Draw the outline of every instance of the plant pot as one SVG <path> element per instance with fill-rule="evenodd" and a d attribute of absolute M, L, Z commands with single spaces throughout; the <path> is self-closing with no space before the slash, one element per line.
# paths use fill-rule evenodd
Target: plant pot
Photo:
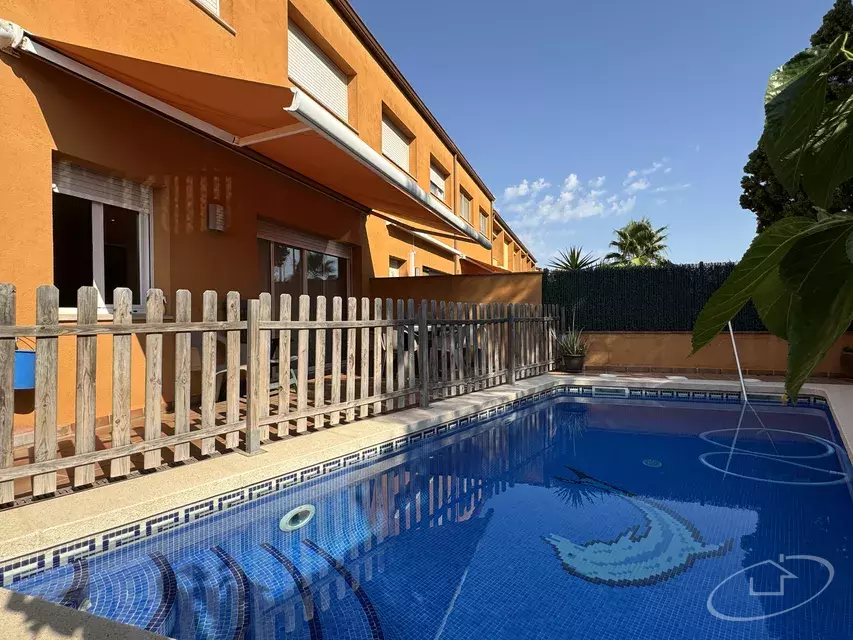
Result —
<path fill-rule="evenodd" d="M 842 351 L 840 355 L 840 359 L 841 371 L 848 376 L 853 377 L 853 351 Z"/>
<path fill-rule="evenodd" d="M 579 373 L 583 372 L 585 359 L 585 356 L 581 355 L 564 355 L 562 358 L 562 367 L 563 371 L 574 373 Z"/>

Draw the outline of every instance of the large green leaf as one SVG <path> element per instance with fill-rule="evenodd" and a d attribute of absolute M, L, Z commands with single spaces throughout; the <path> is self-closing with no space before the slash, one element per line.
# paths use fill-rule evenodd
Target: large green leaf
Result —
<path fill-rule="evenodd" d="M 802 172 L 801 165 L 806 147 L 820 121 L 826 105 L 827 84 L 830 67 L 838 56 L 846 37 L 839 36 L 830 46 L 813 48 L 805 51 L 775 72 L 770 79 L 765 97 L 765 127 L 761 144 L 778 179 L 793 196 L 798 192 Z"/>
<path fill-rule="evenodd" d="M 784 340 L 788 340 L 787 336 L 789 316 L 793 300 L 792 290 L 781 280 L 778 267 L 770 271 L 755 289 L 752 298 L 759 315 L 763 323 L 771 333 Z"/>
<path fill-rule="evenodd" d="M 782 259 L 797 239 L 810 232 L 817 225 L 812 219 L 801 217 L 791 217 L 780 220 L 755 238 L 744 256 L 724 283 L 710 298 L 701 311 L 694 326 L 692 342 L 693 354 L 713 339 L 725 325 L 744 305 L 767 275 L 777 268 Z"/>
<path fill-rule="evenodd" d="M 848 260 L 846 245 L 851 233 L 851 227 L 841 227 L 846 231 L 838 233 L 839 229 L 826 230 L 797 242 L 779 268 L 782 278 L 790 287 L 793 283 L 798 292 L 794 299 L 789 322 L 789 350 L 786 389 L 791 396 L 795 398 L 804 382 L 832 346 L 850 325 L 853 320 L 853 264 Z"/>
<path fill-rule="evenodd" d="M 844 99 L 828 104 L 819 125 L 808 143 L 801 165 L 803 190 L 818 207 L 827 208 L 831 203 L 835 189 L 841 184 L 853 177 L 853 95 Z"/>

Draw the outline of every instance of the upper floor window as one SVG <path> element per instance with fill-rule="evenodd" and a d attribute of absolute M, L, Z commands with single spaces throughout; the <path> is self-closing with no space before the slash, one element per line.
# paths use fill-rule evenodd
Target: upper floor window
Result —
<path fill-rule="evenodd" d="M 291 80 L 345 122 L 348 122 L 348 76 L 299 28 L 292 22 L 288 23 L 288 74 Z"/>
<path fill-rule="evenodd" d="M 488 213 L 481 209 L 480 210 L 480 227 L 479 231 L 482 236 L 488 237 L 488 232 L 489 218 Z"/>
<path fill-rule="evenodd" d="M 434 163 L 430 163 L 430 193 L 441 200 L 445 202 L 446 192 L 446 186 L 447 174 Z"/>
<path fill-rule="evenodd" d="M 391 120 L 388 115 L 383 114 L 382 118 L 381 133 L 381 137 L 382 153 L 409 174 L 410 172 L 410 151 L 411 137 L 402 131 L 400 127 Z"/>
<path fill-rule="evenodd" d="M 470 223 L 471 219 L 471 204 L 472 200 L 470 196 L 465 193 L 464 190 L 460 190 L 459 199 L 459 213 L 460 217 Z"/>
<path fill-rule="evenodd" d="M 93 286 L 97 289 L 99 310 L 108 312 L 113 307 L 113 290 L 119 287 L 131 289 L 133 308 L 143 309 L 150 280 L 150 218 L 153 198 L 151 188 L 125 179 L 104 175 L 64 161 L 55 161 L 53 165 L 53 254 L 54 284 L 59 290 L 59 307 L 71 309 L 77 307 L 77 290 L 83 286 Z"/>

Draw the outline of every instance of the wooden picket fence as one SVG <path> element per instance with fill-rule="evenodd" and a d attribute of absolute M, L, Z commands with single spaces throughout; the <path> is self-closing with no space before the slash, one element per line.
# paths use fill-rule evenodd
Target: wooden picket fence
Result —
<path fill-rule="evenodd" d="M 427 407 L 431 402 L 544 373 L 553 369 L 555 358 L 555 322 L 540 306 L 401 300 L 332 298 L 330 319 L 325 298 L 280 296 L 275 315 L 270 294 L 246 301 L 244 312 L 238 292 L 228 292 L 220 312 L 216 291 L 204 291 L 201 321 L 192 321 L 190 291 L 176 292 L 172 323 L 164 321 L 165 299 L 161 289 L 148 290 L 144 323 L 133 321 L 130 289 L 115 289 L 111 322 L 98 322 L 98 291 L 92 286 L 78 290 L 76 324 L 59 322 L 59 291 L 50 284 L 37 288 L 36 326 L 16 326 L 14 285 L 0 283 L 0 504 L 10 503 L 29 490 L 34 498 L 57 491 L 57 471 L 66 470 L 74 488 L 93 484 L 98 463 L 108 479 L 125 477 L 132 471 L 131 456 L 142 457 L 137 467 L 148 471 L 163 466 L 163 451 L 170 448 L 172 463 L 240 447 L 247 454 L 259 453 L 262 442 L 291 435 L 330 426 L 412 406 Z M 28 461 L 14 460 L 14 361 L 18 338 L 35 339 L 34 442 Z M 58 339 L 70 335 L 76 342 L 74 454 L 60 457 L 57 444 Z M 96 448 L 97 341 L 100 335 L 112 336 L 110 447 Z M 143 336 L 145 365 L 144 435 L 132 443 L 131 396 L 132 337 Z M 164 336 L 174 335 L 174 381 L 171 423 L 164 425 Z M 191 355 L 194 347 L 200 352 L 200 420 L 191 420 Z M 225 419 L 217 418 L 218 378 L 224 376 Z M 224 349 L 224 369 L 217 358 L 217 349 Z M 32 479 L 23 489 L 21 478 Z"/>

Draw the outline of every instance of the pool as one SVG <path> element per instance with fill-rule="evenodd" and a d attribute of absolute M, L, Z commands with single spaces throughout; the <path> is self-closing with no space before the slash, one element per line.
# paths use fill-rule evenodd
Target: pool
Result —
<path fill-rule="evenodd" d="M 742 405 L 723 396 L 714 401 L 587 397 L 560 391 L 539 400 L 456 422 L 358 457 L 303 471 L 294 487 L 278 479 L 45 553 L 37 570 L 6 569 L 10 588 L 177 638 L 373 638 L 755 639 L 848 639 L 853 637 L 853 579 L 851 573 L 853 522 L 850 463 L 825 406 L 758 402 L 741 417 Z"/>

